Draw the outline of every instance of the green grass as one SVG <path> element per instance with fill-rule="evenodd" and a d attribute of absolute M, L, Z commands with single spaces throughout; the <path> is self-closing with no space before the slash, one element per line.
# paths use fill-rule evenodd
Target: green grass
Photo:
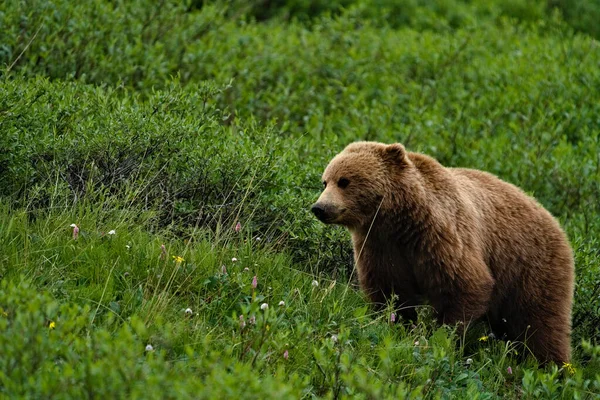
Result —
<path fill-rule="evenodd" d="M 272 2 L 270 8 L 249 7 L 243 2 L 85 2 L 35 0 L 0 4 L 0 150 L 0 398 L 52 398 L 112 397 L 198 398 L 600 398 L 600 118 L 600 53 L 597 41 L 582 32 L 598 32 L 585 18 L 574 20 L 567 2 L 410 1 Z M 573 315 L 574 373 L 562 365 L 540 368 L 533 359 L 515 353 L 512 343 L 478 339 L 489 332 L 482 323 L 458 337 L 453 327 L 435 325 L 430 308 L 423 306 L 416 324 L 389 323 L 391 309 L 375 313 L 357 288 L 348 233 L 320 224 L 308 211 L 320 190 L 320 174 L 330 158 L 352 140 L 402 141 L 411 150 L 427 152 L 447 165 L 485 169 L 535 195 L 563 223 L 575 251 L 577 277 Z M 591 19 L 598 8 L 592 0 L 580 4 Z M 563 9 L 563 18 L 551 13 L 553 6 Z M 71 223 L 82 229 L 75 240 Z"/>
<path fill-rule="evenodd" d="M 375 398 L 411 396 L 422 397 L 518 397 L 520 391 L 550 390 L 567 397 L 599 390 L 594 374 L 600 366 L 597 355 L 582 368 L 576 361 L 576 374 L 537 371 L 533 360 L 519 364 L 510 344 L 498 341 L 478 342 L 485 328 L 477 327 L 464 338 L 458 338 L 450 327 L 437 327 L 424 308 L 416 325 L 389 324 L 390 311 L 372 314 L 361 295 L 345 282 L 304 273 L 293 267 L 289 257 L 250 237 L 244 229 L 217 236 L 199 231 L 187 241 L 168 233 L 148 235 L 139 216 L 126 213 L 113 217 L 88 209 L 82 214 L 77 208 L 36 218 L 29 213 L 4 207 L 1 211 L 0 245 L 3 256 L 3 284 L 0 296 L 3 358 L 0 379 L 5 395 L 39 397 L 57 395 L 77 397 L 92 393 L 96 396 L 149 395 L 157 398 L 195 396 L 211 398 L 240 395 L 252 398 L 279 395 L 283 397 L 357 395 Z M 80 228 L 79 237 L 74 240 L 70 224 L 76 222 Z M 257 276 L 257 288 L 252 287 L 253 276 Z M 246 326 L 241 328 L 240 315 Z"/>

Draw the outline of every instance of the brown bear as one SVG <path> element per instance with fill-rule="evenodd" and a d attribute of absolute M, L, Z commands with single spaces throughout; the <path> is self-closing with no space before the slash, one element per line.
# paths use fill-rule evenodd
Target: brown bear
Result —
<path fill-rule="evenodd" d="M 440 322 L 450 324 L 461 322 L 465 324 L 481 319 L 487 320 L 494 332 L 504 334 L 507 339 L 524 342 L 540 362 L 568 362 L 570 358 L 571 313 L 574 282 L 574 260 L 567 237 L 553 216 L 535 200 L 516 187 L 486 172 L 461 168 L 446 168 L 431 157 L 419 153 L 407 152 L 401 144 L 386 145 L 374 142 L 357 142 L 349 145 L 329 163 L 322 178 L 325 189 L 311 210 L 323 223 L 344 225 L 352 235 L 354 255 L 360 285 L 373 303 L 384 304 L 395 293 L 402 315 L 414 319 L 414 306 L 428 302 L 436 311 Z"/>

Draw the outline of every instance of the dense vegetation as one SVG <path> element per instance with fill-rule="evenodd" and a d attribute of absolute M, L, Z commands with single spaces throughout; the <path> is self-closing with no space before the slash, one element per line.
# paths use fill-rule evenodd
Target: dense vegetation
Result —
<path fill-rule="evenodd" d="M 0 279 L 0 394 L 11 397 L 243 397 L 482 398 L 591 398 L 600 397 L 600 57 L 597 1 L 505 1 L 415 0 L 206 2 L 94 0 L 87 2 L 29 0 L 0 3 Z M 328 160 L 352 140 L 402 141 L 409 149 L 426 152 L 447 165 L 485 169 L 535 195 L 563 223 L 575 250 L 577 275 L 573 324 L 574 365 L 539 368 L 533 359 L 521 360 L 511 343 L 490 339 L 483 323 L 459 338 L 452 327 L 436 327 L 426 306 L 415 325 L 390 324 L 390 310 L 374 314 L 356 287 L 347 232 L 318 223 L 307 210 L 320 191 L 320 175 Z"/>

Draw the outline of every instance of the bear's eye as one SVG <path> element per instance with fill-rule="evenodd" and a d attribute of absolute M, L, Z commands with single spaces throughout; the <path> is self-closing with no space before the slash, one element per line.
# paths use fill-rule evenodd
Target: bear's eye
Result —
<path fill-rule="evenodd" d="M 327 182 L 325 181 L 321 182 L 323 183 L 323 187 L 326 188 L 327 186 Z"/>
<path fill-rule="evenodd" d="M 338 187 L 342 188 L 342 189 L 346 188 L 349 184 L 350 183 L 348 179 L 344 178 L 340 178 L 338 182 Z"/>

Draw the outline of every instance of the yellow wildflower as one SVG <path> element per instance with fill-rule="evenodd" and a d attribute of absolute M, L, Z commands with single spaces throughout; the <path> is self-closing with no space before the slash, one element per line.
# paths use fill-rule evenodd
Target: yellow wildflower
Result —
<path fill-rule="evenodd" d="M 563 363 L 563 369 L 567 370 L 569 373 L 569 374 L 573 375 L 576 371 L 575 367 L 570 363 Z"/>
<path fill-rule="evenodd" d="M 487 336 L 483 336 L 478 339 L 481 342 L 485 342 L 490 338 Z"/>
<path fill-rule="evenodd" d="M 173 256 L 173 258 L 176 263 L 180 263 L 185 261 L 183 257 L 179 256 Z"/>
<path fill-rule="evenodd" d="M 55 329 L 56 323 L 54 321 L 50 321 L 48 327 L 48 328 L 52 330 L 53 329 Z"/>

